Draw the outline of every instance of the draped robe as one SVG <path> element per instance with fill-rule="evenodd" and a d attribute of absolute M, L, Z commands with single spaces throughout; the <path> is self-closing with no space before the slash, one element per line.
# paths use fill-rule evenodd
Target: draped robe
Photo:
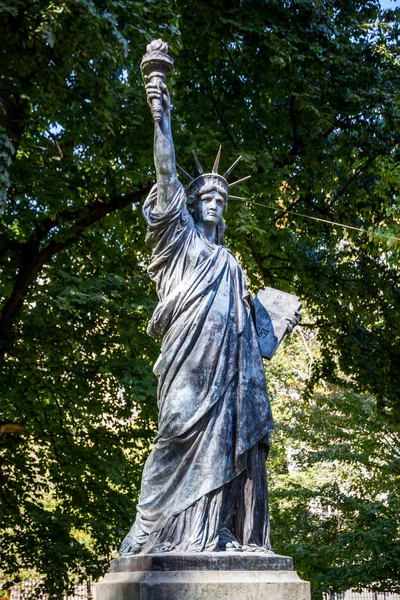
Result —
<path fill-rule="evenodd" d="M 225 247 L 211 243 L 198 232 L 187 209 L 184 189 L 180 187 L 163 212 L 157 205 L 157 186 L 153 187 L 143 207 L 143 213 L 148 225 L 146 241 L 152 249 L 152 259 L 148 270 L 151 278 L 156 283 L 159 302 L 148 327 L 148 334 L 162 338 L 161 353 L 154 367 L 158 382 L 159 427 L 154 446 L 144 468 L 141 493 L 132 535 L 150 552 L 163 537 L 170 540 L 175 548 L 188 549 L 186 537 L 193 536 L 199 550 L 212 549 L 222 524 L 223 501 L 221 493 L 246 470 L 249 451 L 260 443 L 267 442 L 273 424 L 262 359 L 251 311 L 251 299 L 242 269 L 231 251 Z M 199 520 L 208 533 L 201 542 L 198 533 L 188 532 L 194 520 Z M 265 462 L 258 468 L 265 469 Z"/>

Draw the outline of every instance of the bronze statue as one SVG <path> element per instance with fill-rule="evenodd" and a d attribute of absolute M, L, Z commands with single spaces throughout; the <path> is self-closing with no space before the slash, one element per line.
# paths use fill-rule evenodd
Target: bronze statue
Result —
<path fill-rule="evenodd" d="M 163 552 L 255 551 L 272 553 L 269 531 L 267 478 L 265 465 L 273 422 L 256 328 L 253 318 L 252 301 L 242 269 L 233 253 L 223 245 L 224 220 L 230 189 L 238 182 L 227 183 L 236 163 L 223 175 L 218 174 L 220 150 L 210 173 L 204 173 L 197 159 L 199 176 L 192 178 L 186 191 L 178 179 L 171 128 L 170 101 L 164 75 L 172 69 L 166 45 L 160 40 L 149 45 L 143 61 L 148 103 L 152 107 L 155 127 L 154 152 L 157 180 L 143 207 L 143 213 L 148 225 L 147 242 L 152 249 L 152 258 L 148 271 L 157 288 L 159 303 L 149 324 L 148 334 L 162 338 L 161 353 L 154 367 L 158 380 L 159 431 L 143 472 L 142 487 L 136 520 L 121 546 L 121 555 Z"/>

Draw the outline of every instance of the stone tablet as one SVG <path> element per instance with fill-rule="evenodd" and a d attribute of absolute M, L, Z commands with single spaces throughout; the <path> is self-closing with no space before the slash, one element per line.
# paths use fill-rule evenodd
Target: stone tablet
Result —
<path fill-rule="evenodd" d="M 256 326 L 261 352 L 263 357 L 268 359 L 272 358 L 284 336 L 287 331 L 289 323 L 295 317 L 295 313 L 299 312 L 302 306 L 299 297 L 270 287 L 259 291 L 254 301 L 255 317 Z"/>

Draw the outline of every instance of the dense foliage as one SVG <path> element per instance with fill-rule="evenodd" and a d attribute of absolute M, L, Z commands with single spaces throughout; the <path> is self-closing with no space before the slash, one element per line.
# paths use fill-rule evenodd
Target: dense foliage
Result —
<path fill-rule="evenodd" d="M 305 393 L 311 364 L 318 359 L 319 347 L 312 335 L 299 331 L 286 340 L 285 349 L 269 367 L 268 372 L 273 399 L 276 427 L 268 468 L 270 476 L 272 527 L 275 551 L 293 556 L 297 569 L 312 580 L 314 598 L 320 598 L 323 591 L 337 592 L 366 587 L 382 592 L 388 589 L 399 592 L 400 528 L 399 483 L 400 475 L 399 428 L 384 417 L 371 397 L 356 392 L 348 385 L 334 386 L 321 379 L 312 396 Z"/>
<path fill-rule="evenodd" d="M 0 480 L 2 537 L 0 554 L 4 577 L 10 582 L 23 575 L 21 569 L 35 569 L 50 593 L 60 593 L 73 580 L 99 575 L 133 518 L 142 465 L 157 423 L 156 382 L 151 372 L 158 345 L 145 334 L 146 324 L 157 299 L 146 274 L 147 252 L 140 206 L 153 181 L 152 125 L 141 82 L 139 63 L 149 39 L 160 36 L 168 41 L 177 67 L 170 83 L 174 106 L 174 131 L 178 161 L 191 172 L 190 151 L 194 147 L 205 166 L 210 166 L 219 143 L 223 144 L 222 167 L 243 156 L 237 175 L 253 174 L 245 191 L 249 203 L 231 202 L 228 214 L 228 243 L 240 257 L 254 290 L 266 284 L 297 293 L 306 300 L 308 312 L 304 324 L 319 350 L 302 397 L 315 399 L 298 424 L 292 411 L 284 416 L 290 430 L 284 440 L 309 439 L 308 456 L 318 453 L 331 465 L 352 460 L 344 441 L 336 442 L 333 404 L 351 425 L 356 444 L 361 446 L 372 426 L 398 435 L 400 411 L 399 224 L 398 216 L 400 84 L 397 11 L 381 11 L 377 0 L 248 0 L 241 1 L 62 0 L 58 2 L 11 0 L 1 4 L 2 71 L 0 105 L 1 180 L 4 185 L 0 221 L 0 423 L 22 423 L 24 432 L 0 434 Z M 299 503 L 275 505 L 277 528 L 283 505 L 299 533 L 288 550 L 298 557 L 302 575 L 312 579 L 316 589 L 393 580 L 395 563 L 385 562 L 377 574 L 373 529 L 369 528 L 371 511 L 382 533 L 390 499 L 398 493 L 398 472 L 391 483 L 382 478 L 375 492 L 354 477 L 355 496 L 326 482 L 324 503 L 347 510 L 353 496 L 359 500 L 359 518 L 351 521 L 364 546 L 352 578 L 344 571 L 347 557 L 344 539 L 350 521 L 309 519 L 306 526 L 312 543 L 304 545 L 297 527 Z M 311 394 L 321 377 L 335 386 L 331 392 Z M 291 479 L 275 484 L 291 499 Z M 393 558 L 395 549 L 377 544 L 378 551 Z M 365 416 L 365 426 L 353 422 L 358 410 Z M 333 458 L 327 450 L 330 445 L 343 449 Z M 344 229 L 325 222 L 340 222 L 359 229 Z M 398 539 L 398 521 L 389 534 Z M 385 508 L 375 510 L 374 501 L 383 502 Z M 337 563 L 328 559 L 336 551 Z"/>

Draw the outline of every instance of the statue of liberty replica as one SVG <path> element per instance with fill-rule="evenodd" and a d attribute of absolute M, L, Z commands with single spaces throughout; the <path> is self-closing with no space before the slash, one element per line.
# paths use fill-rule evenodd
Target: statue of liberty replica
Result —
<path fill-rule="evenodd" d="M 243 271 L 235 256 L 224 244 L 224 212 L 228 210 L 231 189 L 240 182 L 230 180 L 237 161 L 223 174 L 219 173 L 220 148 L 210 173 L 205 172 L 195 156 L 198 173 L 194 178 L 185 172 L 189 182 L 186 190 L 178 178 L 171 126 L 170 99 L 164 75 L 173 68 L 166 44 L 158 40 L 149 45 L 142 62 L 148 102 L 154 118 L 154 157 L 157 180 L 142 208 L 148 227 L 146 240 L 152 251 L 149 275 L 156 285 L 159 302 L 148 327 L 150 336 L 162 338 L 161 353 L 154 367 L 158 382 L 159 428 L 152 451 L 144 467 L 136 520 L 121 546 L 121 556 L 172 553 L 236 552 L 273 554 L 270 539 L 266 461 L 273 422 L 265 378 L 262 355 L 254 318 L 253 303 Z"/>

